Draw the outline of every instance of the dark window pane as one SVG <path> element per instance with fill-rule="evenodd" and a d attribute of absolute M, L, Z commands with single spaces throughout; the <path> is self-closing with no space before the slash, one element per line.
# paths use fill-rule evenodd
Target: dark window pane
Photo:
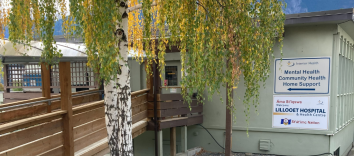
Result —
<path fill-rule="evenodd" d="M 176 86 L 178 85 L 177 78 L 178 74 L 177 76 L 177 66 L 166 66 L 165 69 L 165 78 L 167 81 L 167 86 Z"/>

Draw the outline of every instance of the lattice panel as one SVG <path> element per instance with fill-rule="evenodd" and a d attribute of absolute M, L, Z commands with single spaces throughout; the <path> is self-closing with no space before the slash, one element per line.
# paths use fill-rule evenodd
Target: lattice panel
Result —
<path fill-rule="evenodd" d="M 91 88 L 97 86 L 96 84 L 97 84 L 95 80 L 97 79 L 96 76 L 93 71 L 92 68 L 87 67 L 87 62 L 71 62 L 71 83 L 74 88 L 88 88 L 82 86 L 88 86 Z"/>
<path fill-rule="evenodd" d="M 56 65 L 52 65 L 51 67 L 51 71 L 50 75 L 51 79 L 51 88 L 59 88 L 60 85 L 59 80 L 59 67 L 57 63 Z"/>
<path fill-rule="evenodd" d="M 87 67 L 87 62 L 71 62 L 71 83 L 73 88 L 94 88 L 97 86 L 96 79 L 96 75 L 91 68 Z M 51 71 L 51 88 L 58 88 L 60 87 L 59 74 L 59 69 L 58 65 L 53 65 Z"/>
<path fill-rule="evenodd" d="M 10 64 L 6 66 L 7 84 L 8 87 L 13 88 L 38 88 L 40 87 L 42 82 L 41 77 L 41 68 L 37 63 L 34 63 L 30 64 Z"/>
<path fill-rule="evenodd" d="M 8 88 L 41 88 L 42 84 L 41 73 L 41 66 L 37 63 L 31 63 L 29 64 L 10 64 L 6 65 L 6 80 L 5 87 Z M 96 82 L 97 76 L 91 68 L 87 67 L 86 62 L 71 62 L 71 80 L 72 88 L 96 88 L 98 83 Z M 60 88 L 59 73 L 59 67 L 57 64 L 51 66 L 51 88 Z"/>

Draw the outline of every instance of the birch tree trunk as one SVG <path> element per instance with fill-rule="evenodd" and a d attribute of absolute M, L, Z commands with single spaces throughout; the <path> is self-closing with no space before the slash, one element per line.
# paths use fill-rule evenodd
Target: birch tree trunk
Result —
<path fill-rule="evenodd" d="M 127 5 L 127 1 L 123 0 L 117 0 L 117 5 L 122 16 L 122 22 L 117 22 L 116 30 L 115 34 L 117 38 L 118 42 L 119 50 L 121 58 L 117 58 L 121 67 L 121 70 L 117 76 L 117 79 L 112 79 L 108 84 L 104 86 L 105 94 L 104 100 L 105 102 L 105 119 L 107 128 L 108 136 L 108 141 L 110 152 L 112 156 L 133 156 L 132 135 L 131 96 L 130 79 L 130 71 L 128 65 L 128 45 L 126 36 L 128 28 L 128 15 L 126 12 Z"/>

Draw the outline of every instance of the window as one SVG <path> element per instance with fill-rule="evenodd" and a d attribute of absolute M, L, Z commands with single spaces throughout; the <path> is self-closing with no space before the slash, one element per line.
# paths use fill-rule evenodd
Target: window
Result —
<path fill-rule="evenodd" d="M 166 66 L 165 69 L 165 79 L 167 86 L 176 86 L 178 85 L 177 78 L 177 66 Z"/>

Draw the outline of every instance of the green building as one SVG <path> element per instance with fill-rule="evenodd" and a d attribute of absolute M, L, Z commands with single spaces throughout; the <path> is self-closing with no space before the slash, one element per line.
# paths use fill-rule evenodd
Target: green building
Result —
<path fill-rule="evenodd" d="M 286 15 L 284 39 L 282 57 L 278 44 L 274 46 L 274 58 L 271 65 L 271 72 L 264 88 L 260 89 L 260 105 L 256 114 L 252 108 L 249 125 L 247 125 L 242 102 L 245 89 L 242 78 L 238 88 L 234 92 L 235 99 L 234 103 L 237 108 L 236 119 L 233 124 L 232 151 L 239 152 L 286 155 L 315 155 L 325 153 L 330 153 L 340 156 L 346 155 L 353 145 L 354 137 L 354 123 L 352 123 L 354 116 L 354 39 L 354 19 L 353 8 L 327 11 Z M 212 101 L 206 101 L 203 110 L 203 124 L 220 145 L 224 146 L 225 139 L 226 109 L 225 104 L 220 101 L 218 96 L 214 95 Z M 207 131 L 200 126 L 195 125 L 187 127 L 187 148 L 201 147 L 208 151 L 223 152 Z M 167 86 L 179 86 L 181 78 L 180 54 L 176 50 L 166 55 Z M 148 131 L 134 139 L 134 152 L 136 156 L 154 156 L 154 131 Z M 130 60 L 132 89 L 134 91 L 146 88 L 146 75 L 143 64 Z M 158 143 L 162 150 L 164 156 L 169 155 L 169 129 L 165 129 L 158 133 L 162 137 Z M 185 128 L 177 128 L 177 152 L 182 152 L 181 130 Z M 163 89 L 162 93 L 178 93 L 180 89 Z M 225 89 L 221 87 L 221 95 L 225 98 Z"/>

